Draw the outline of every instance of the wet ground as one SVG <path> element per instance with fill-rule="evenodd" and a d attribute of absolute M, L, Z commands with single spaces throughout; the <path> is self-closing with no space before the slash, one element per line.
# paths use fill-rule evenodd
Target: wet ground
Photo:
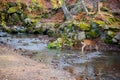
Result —
<path fill-rule="evenodd" d="M 83 55 L 82 55 L 80 50 L 62 50 L 64 51 L 58 50 L 51 50 L 46 48 L 48 40 L 47 40 L 44 38 L 39 38 L 37 37 L 41 35 L 30 35 L 21 34 L 17 35 L 13 35 L 9 37 L 1 37 L 0 40 L 1 41 L 6 44 L 13 48 L 15 48 L 24 52 L 25 53 L 20 53 L 23 55 L 32 59 L 33 59 L 38 62 L 47 64 L 51 65 L 55 68 L 69 72 L 72 76 L 76 77 L 76 80 L 120 80 L 120 52 L 114 51 L 102 51 L 98 52 L 94 51 L 90 52 L 87 52 Z"/>

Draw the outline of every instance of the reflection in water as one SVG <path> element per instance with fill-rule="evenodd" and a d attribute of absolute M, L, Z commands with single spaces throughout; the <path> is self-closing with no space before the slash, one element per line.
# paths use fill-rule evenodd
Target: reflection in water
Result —
<path fill-rule="evenodd" d="M 31 50 L 36 50 L 38 51 L 36 55 L 35 53 L 32 58 L 33 59 L 39 62 L 52 65 L 56 68 L 61 69 L 68 71 L 72 75 L 76 77 L 76 80 L 120 80 L 120 53 L 118 52 L 111 52 L 113 51 L 107 52 L 88 52 L 84 55 L 81 56 L 82 53 L 79 53 L 82 51 L 76 51 L 66 50 L 62 51 L 56 50 L 50 50 L 46 48 L 46 46 L 47 44 L 42 42 L 40 39 L 36 38 L 38 36 L 30 35 L 18 35 L 20 36 L 16 36 L 0 38 L 0 40 L 7 41 L 7 44 L 12 45 L 14 45 L 14 48 L 19 48 Z M 6 40 L 10 39 L 9 40 L 9 41 Z"/>

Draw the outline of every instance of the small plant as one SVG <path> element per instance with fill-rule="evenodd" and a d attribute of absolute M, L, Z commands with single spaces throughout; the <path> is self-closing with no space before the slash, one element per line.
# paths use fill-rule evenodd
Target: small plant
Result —
<path fill-rule="evenodd" d="M 101 9 L 100 10 L 105 12 L 109 12 L 109 9 L 105 7 L 101 7 Z"/>

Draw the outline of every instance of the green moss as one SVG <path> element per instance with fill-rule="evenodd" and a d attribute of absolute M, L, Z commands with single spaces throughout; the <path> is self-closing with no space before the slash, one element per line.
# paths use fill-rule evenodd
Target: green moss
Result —
<path fill-rule="evenodd" d="M 38 28 L 35 28 L 34 30 L 34 34 L 43 34 L 42 27 Z"/>
<path fill-rule="evenodd" d="M 105 26 L 105 22 L 98 20 L 96 20 L 92 21 L 100 26 Z M 96 24 L 96 26 L 97 26 L 97 25 Z"/>
<path fill-rule="evenodd" d="M 15 13 L 13 15 L 14 21 L 13 22 L 14 24 L 18 24 L 18 23 L 20 20 L 19 15 Z"/>
<path fill-rule="evenodd" d="M 3 20 L 1 24 L 3 28 L 4 27 L 6 26 L 6 22 L 4 21 Z"/>
<path fill-rule="evenodd" d="M 103 41 L 108 44 L 112 44 L 113 43 L 112 39 L 104 39 Z"/>
<path fill-rule="evenodd" d="M 116 32 L 114 32 L 110 30 L 109 29 L 108 34 L 110 37 L 114 37 L 115 33 Z"/>
<path fill-rule="evenodd" d="M 88 38 L 95 38 L 99 37 L 100 33 L 98 30 L 94 29 L 90 30 L 92 31 L 86 32 L 87 39 Z"/>
<path fill-rule="evenodd" d="M 11 30 L 9 29 L 7 29 L 4 27 L 2 28 L 3 32 L 11 33 Z"/>
<path fill-rule="evenodd" d="M 77 25 L 81 28 L 79 29 L 86 30 L 90 30 L 90 25 L 86 23 L 82 22 L 81 22 Z"/>
<path fill-rule="evenodd" d="M 49 30 L 48 29 L 47 34 L 49 37 L 53 37 L 53 36 L 55 32 L 51 30 Z"/>
<path fill-rule="evenodd" d="M 49 13 L 44 13 L 44 15 L 43 13 L 41 17 L 44 18 L 48 18 L 49 17 Z"/>
<path fill-rule="evenodd" d="M 48 44 L 47 48 L 52 49 L 54 48 L 55 49 L 61 48 L 62 47 L 64 43 L 64 39 L 62 38 L 58 38 L 57 40 L 53 42 Z"/>
<path fill-rule="evenodd" d="M 105 22 L 108 24 L 111 24 L 109 25 L 116 23 L 114 22 L 119 22 L 120 20 L 118 18 L 112 17 L 107 17 Z"/>
<path fill-rule="evenodd" d="M 33 27 L 29 27 L 26 29 L 26 33 L 34 33 L 34 31 Z"/>
<path fill-rule="evenodd" d="M 18 8 L 16 7 L 10 7 L 7 12 L 10 14 L 10 13 L 14 13 L 18 11 Z"/>
<path fill-rule="evenodd" d="M 19 30 L 20 33 L 25 33 L 26 31 L 24 28 L 23 30 Z"/>

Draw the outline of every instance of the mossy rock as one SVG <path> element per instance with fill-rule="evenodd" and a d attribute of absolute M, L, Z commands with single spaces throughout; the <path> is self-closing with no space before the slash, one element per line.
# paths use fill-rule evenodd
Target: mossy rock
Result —
<path fill-rule="evenodd" d="M 98 30 L 94 29 L 90 30 L 92 31 L 86 32 L 87 39 L 88 38 L 96 38 L 100 36 L 100 32 Z"/>
<path fill-rule="evenodd" d="M 11 30 L 11 34 L 17 34 L 19 32 L 16 30 Z"/>
<path fill-rule="evenodd" d="M 115 33 L 116 32 L 114 32 L 110 30 L 109 30 L 107 34 L 109 35 L 107 36 L 114 37 Z"/>
<path fill-rule="evenodd" d="M 113 38 L 108 35 L 107 32 L 105 33 L 101 36 L 102 41 L 103 41 L 108 44 L 112 44 L 113 42 L 112 38 L 113 40 Z"/>
<path fill-rule="evenodd" d="M 29 27 L 26 29 L 26 33 L 34 33 L 34 31 L 33 27 Z"/>
<path fill-rule="evenodd" d="M 51 49 L 55 49 L 59 47 L 58 46 L 56 42 L 51 42 L 53 43 L 49 43 L 47 46 L 47 48 Z"/>
<path fill-rule="evenodd" d="M 99 26 L 103 27 L 104 25 L 105 27 L 105 22 L 103 21 L 98 20 L 94 20 L 91 24 L 92 28 L 97 28 Z"/>
<path fill-rule="evenodd" d="M 16 7 L 17 6 L 16 2 L 9 2 L 6 4 L 10 7 Z"/>
<path fill-rule="evenodd" d="M 24 33 L 27 31 L 24 29 L 20 30 L 17 32 Z"/>
<path fill-rule="evenodd" d="M 43 34 L 42 27 L 38 28 L 35 28 L 34 30 L 34 34 Z"/>
<path fill-rule="evenodd" d="M 95 22 L 92 22 L 90 25 L 92 29 L 95 29 L 99 27 L 99 24 Z"/>
<path fill-rule="evenodd" d="M 17 12 L 18 10 L 18 8 L 16 7 L 10 7 L 7 12 L 8 14 Z"/>
<path fill-rule="evenodd" d="M 111 25 L 115 23 L 115 22 L 119 22 L 120 20 L 120 19 L 113 17 L 108 16 L 105 21 L 105 23 Z"/>
<path fill-rule="evenodd" d="M 11 30 L 10 29 L 6 29 L 4 26 L 2 29 L 3 32 L 11 33 Z"/>
<path fill-rule="evenodd" d="M 91 29 L 90 25 L 86 23 L 82 22 L 80 22 L 79 24 L 78 22 L 78 27 L 79 25 L 80 29 L 85 30 L 86 30 L 86 31 Z"/>
<path fill-rule="evenodd" d="M 48 29 L 47 34 L 49 37 L 53 37 L 55 34 L 56 33 L 52 30 L 49 30 Z"/>
<path fill-rule="evenodd" d="M 14 20 L 14 24 L 17 24 L 20 20 L 20 19 L 18 14 L 15 13 L 13 14 L 14 18 L 13 16 Z"/>
<path fill-rule="evenodd" d="M 103 41 L 108 44 L 112 44 L 113 43 L 112 39 L 104 39 Z"/>
<path fill-rule="evenodd" d="M 58 49 L 62 47 L 64 43 L 64 39 L 62 38 L 58 38 L 57 40 L 53 42 L 48 44 L 47 48 L 52 49 Z"/>
<path fill-rule="evenodd" d="M 120 24 L 119 26 L 120 23 L 115 23 L 111 25 L 107 25 L 109 26 L 109 29 L 119 31 L 120 29 Z"/>

